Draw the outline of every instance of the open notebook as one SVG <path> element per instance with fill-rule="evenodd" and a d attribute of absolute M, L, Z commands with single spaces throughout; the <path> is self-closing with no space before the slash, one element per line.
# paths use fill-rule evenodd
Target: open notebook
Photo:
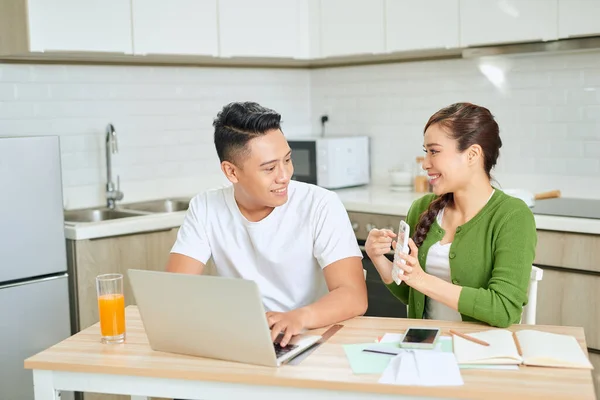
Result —
<path fill-rule="evenodd" d="M 515 334 L 522 350 L 522 356 L 520 355 L 511 331 L 500 329 L 493 329 L 475 333 L 469 333 L 468 335 L 487 342 L 491 346 L 484 346 L 454 335 L 454 352 L 459 364 L 520 364 L 538 366 L 594 369 L 584 353 L 574 336 L 556 334 L 533 330 L 521 330 Z"/>

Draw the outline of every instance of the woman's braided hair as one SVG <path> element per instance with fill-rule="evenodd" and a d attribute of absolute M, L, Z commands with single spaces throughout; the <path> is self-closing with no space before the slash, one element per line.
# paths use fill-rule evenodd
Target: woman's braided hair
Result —
<path fill-rule="evenodd" d="M 469 103 L 456 103 L 440 110 L 431 116 L 425 127 L 424 132 L 432 125 L 439 124 L 449 136 L 457 142 L 457 151 L 462 152 L 476 144 L 482 147 L 484 159 L 484 169 L 487 175 L 491 179 L 491 170 L 496 164 L 502 144 L 499 134 L 499 127 L 490 111 L 486 108 Z M 427 210 L 422 213 L 416 226 L 413 239 L 417 247 L 421 246 L 425 239 L 430 228 L 439 212 L 447 206 L 452 206 L 454 202 L 454 193 L 445 193 L 431 202 Z"/>
<path fill-rule="evenodd" d="M 416 246 L 420 247 L 424 241 L 430 228 L 437 216 L 439 212 L 447 206 L 453 203 L 453 193 L 447 193 L 440 196 L 430 203 L 428 209 L 423 212 L 420 217 L 413 236 L 413 240 Z"/>

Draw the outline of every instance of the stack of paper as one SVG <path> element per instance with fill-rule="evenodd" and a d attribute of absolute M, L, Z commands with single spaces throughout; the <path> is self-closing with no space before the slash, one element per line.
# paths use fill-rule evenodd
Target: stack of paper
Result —
<path fill-rule="evenodd" d="M 381 383 L 387 384 L 408 385 L 435 386 L 460 386 L 464 384 L 454 354 L 436 351 L 422 350 L 402 350 L 402 352 L 393 358 L 388 365 L 379 381 Z"/>

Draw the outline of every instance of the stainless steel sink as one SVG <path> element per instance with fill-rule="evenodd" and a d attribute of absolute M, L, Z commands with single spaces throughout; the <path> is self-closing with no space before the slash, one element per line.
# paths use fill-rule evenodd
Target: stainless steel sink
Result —
<path fill-rule="evenodd" d="M 174 198 L 172 199 L 164 199 L 126 204 L 119 204 L 116 209 L 112 209 L 105 207 L 84 209 L 72 210 L 66 210 L 64 213 L 64 219 L 66 223 L 82 223 L 97 222 L 160 213 L 168 213 L 187 210 L 189 206 L 189 199 L 181 198 Z"/>
<path fill-rule="evenodd" d="M 181 198 L 176 198 L 174 199 L 164 199 L 149 201 L 134 203 L 126 204 L 122 204 L 119 206 L 123 209 L 157 213 L 168 213 L 173 212 L 184 211 L 188 209 L 189 205 L 189 200 Z"/>
<path fill-rule="evenodd" d="M 97 222 L 144 215 L 148 213 L 136 212 L 132 210 L 113 209 L 103 208 L 94 208 L 90 209 L 68 210 L 64 211 L 64 219 L 66 223 L 74 223 Z"/>

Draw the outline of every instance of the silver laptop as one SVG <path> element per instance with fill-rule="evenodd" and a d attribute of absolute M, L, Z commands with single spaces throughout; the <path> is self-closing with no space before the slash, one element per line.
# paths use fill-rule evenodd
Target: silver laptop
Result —
<path fill-rule="evenodd" d="M 160 351 L 227 360 L 267 366 L 279 366 L 307 349 L 322 336 L 296 335 L 284 349 L 272 341 L 259 290 L 255 282 L 247 280 L 210 276 L 182 274 L 130 269 L 128 274 L 138 308 L 152 349 Z"/>

